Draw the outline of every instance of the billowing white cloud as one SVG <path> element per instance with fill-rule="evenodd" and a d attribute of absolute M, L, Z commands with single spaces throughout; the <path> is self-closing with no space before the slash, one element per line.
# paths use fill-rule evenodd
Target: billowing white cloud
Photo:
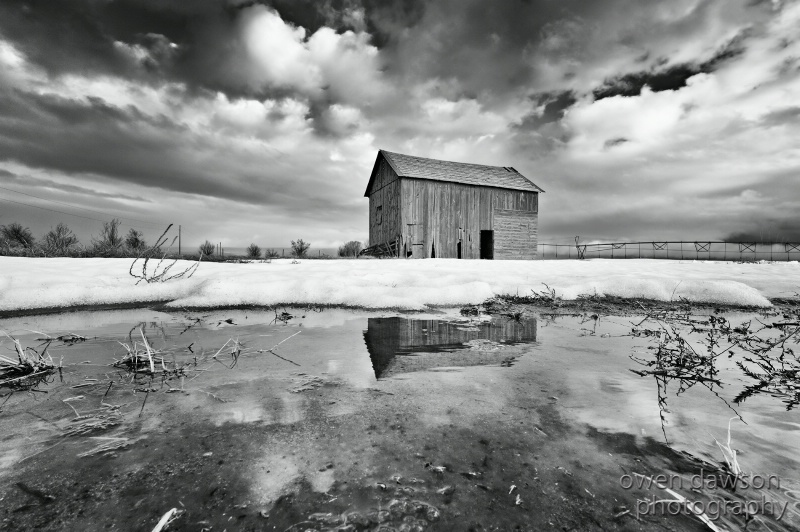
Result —
<path fill-rule="evenodd" d="M 265 6 L 257 5 L 243 10 L 240 14 L 240 29 L 244 57 L 232 57 L 239 74 L 255 89 L 270 87 L 296 90 L 310 97 L 320 98 L 326 95 L 330 99 L 337 102 L 364 104 L 373 101 L 387 89 L 381 75 L 381 66 L 378 49 L 369 43 L 370 35 L 362 31 L 356 32 L 349 30 L 341 33 L 324 26 L 308 37 L 305 29 L 285 22 L 277 12 Z"/>

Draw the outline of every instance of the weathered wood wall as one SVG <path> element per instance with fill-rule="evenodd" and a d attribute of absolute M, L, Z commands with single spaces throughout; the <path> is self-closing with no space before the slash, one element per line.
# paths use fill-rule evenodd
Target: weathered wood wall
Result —
<path fill-rule="evenodd" d="M 458 254 L 458 243 L 461 242 L 461 258 L 480 259 L 480 230 L 495 230 L 494 258 L 499 259 L 532 259 L 536 257 L 536 246 L 538 219 L 538 193 L 411 178 L 400 178 L 402 240 L 400 248 L 414 258 L 431 258 L 434 247 L 436 258 L 456 258 Z"/>
<path fill-rule="evenodd" d="M 495 209 L 493 218 L 494 224 L 494 259 L 535 259 L 537 251 L 538 219 L 538 213 L 526 211 L 501 209 Z"/>
<path fill-rule="evenodd" d="M 400 222 L 401 218 L 400 210 L 401 190 L 400 181 L 394 171 L 384 158 L 380 158 L 375 179 L 369 192 L 369 245 L 379 244 L 392 241 L 400 237 L 402 231 Z"/>

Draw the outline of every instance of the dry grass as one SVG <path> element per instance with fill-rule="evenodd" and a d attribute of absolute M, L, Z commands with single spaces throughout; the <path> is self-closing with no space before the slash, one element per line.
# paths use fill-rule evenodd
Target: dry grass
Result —
<path fill-rule="evenodd" d="M 152 376 L 159 374 L 163 376 L 185 376 L 185 368 L 187 364 L 180 365 L 175 361 L 170 361 L 165 358 L 160 350 L 153 348 L 144 331 L 144 327 L 139 325 L 138 330 L 141 341 L 133 339 L 131 334 L 130 343 L 117 342 L 125 349 L 125 354 L 119 359 L 113 362 L 112 366 L 125 369 L 131 373 Z"/>
<path fill-rule="evenodd" d="M 3 331 L 4 336 L 12 342 L 12 348 L 16 356 L 15 358 L 0 355 L 0 388 L 8 388 L 14 391 L 32 389 L 54 372 L 57 368 L 52 358 L 48 352 L 48 348 L 52 340 L 47 340 L 41 345 L 39 350 L 31 347 L 23 348 L 20 341 Z"/>

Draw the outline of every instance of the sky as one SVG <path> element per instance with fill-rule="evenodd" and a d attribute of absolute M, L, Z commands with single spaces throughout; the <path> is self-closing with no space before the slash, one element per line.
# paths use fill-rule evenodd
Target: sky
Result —
<path fill-rule="evenodd" d="M 514 167 L 547 192 L 540 197 L 540 242 L 603 241 L 719 239 L 800 242 L 800 1 L 680 0 L 661 1 L 621 0 L 267 0 L 4 0 L 0 5 L 0 225 L 18 221 L 38 235 L 65 221 L 86 243 L 112 215 L 152 240 L 170 223 L 181 224 L 185 246 L 208 240 L 230 247 L 286 247 L 298 237 L 321 249 L 352 240 L 367 241 L 367 200 L 363 196 L 378 149 L 447 160 Z"/>

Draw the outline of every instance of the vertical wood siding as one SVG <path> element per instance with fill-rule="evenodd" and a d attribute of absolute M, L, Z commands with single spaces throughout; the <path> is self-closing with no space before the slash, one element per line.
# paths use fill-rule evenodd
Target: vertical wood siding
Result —
<path fill-rule="evenodd" d="M 495 230 L 495 259 L 531 259 L 536 257 L 538 217 L 538 193 L 437 181 L 407 178 L 400 178 L 402 242 L 399 248 L 412 251 L 413 258 L 430 258 L 434 245 L 437 258 L 457 258 L 458 242 L 462 243 L 462 258 L 480 259 L 480 230 Z"/>
<path fill-rule="evenodd" d="M 400 181 L 392 167 L 382 158 L 379 163 L 375 179 L 369 192 L 369 245 L 393 241 L 401 236 L 400 211 L 401 192 Z"/>

